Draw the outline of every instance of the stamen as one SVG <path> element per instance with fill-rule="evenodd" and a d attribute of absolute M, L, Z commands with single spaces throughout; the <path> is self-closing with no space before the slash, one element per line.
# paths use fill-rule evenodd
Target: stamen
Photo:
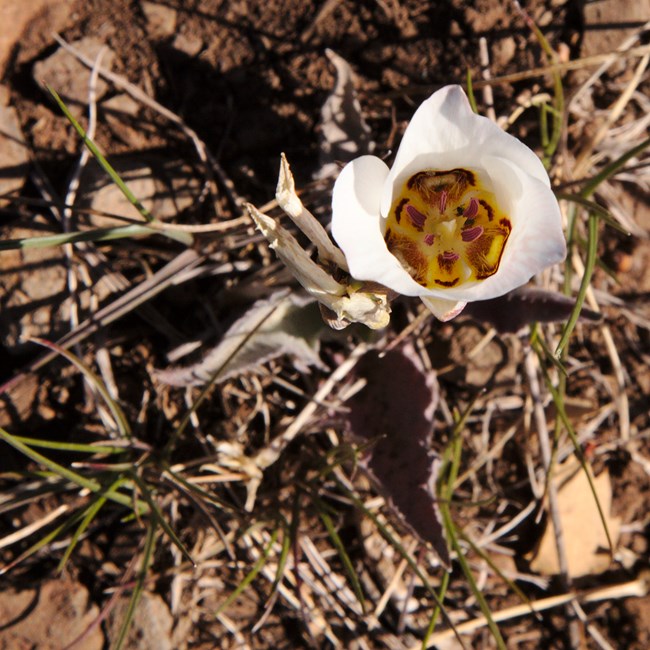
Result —
<path fill-rule="evenodd" d="M 472 197 L 470 200 L 469 204 L 465 210 L 464 209 L 463 216 L 466 218 L 474 218 L 478 214 L 479 202 L 476 198 Z"/>
<path fill-rule="evenodd" d="M 476 226 L 474 227 L 468 228 L 461 231 L 461 235 L 462 241 L 468 243 L 474 241 L 483 235 L 484 231 L 484 228 L 480 226 Z"/>
<path fill-rule="evenodd" d="M 412 205 L 406 205 L 406 211 L 414 227 L 421 231 L 426 221 L 426 216 L 418 210 Z"/>
<path fill-rule="evenodd" d="M 388 249 L 417 283 L 428 288 L 447 288 L 485 279 L 497 272 L 512 226 L 507 214 L 502 211 L 493 192 L 485 186 L 477 172 L 460 167 L 448 170 L 425 169 L 414 174 L 406 181 L 394 200 L 388 214 L 384 238 Z"/>
<path fill-rule="evenodd" d="M 448 195 L 448 194 L 447 190 L 443 190 L 440 194 L 439 199 L 439 210 L 442 215 L 445 211 L 447 205 Z"/>

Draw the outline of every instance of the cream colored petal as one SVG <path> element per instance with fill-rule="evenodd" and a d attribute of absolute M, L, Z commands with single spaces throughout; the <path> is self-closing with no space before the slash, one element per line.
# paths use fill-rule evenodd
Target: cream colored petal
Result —
<path fill-rule="evenodd" d="M 460 314 L 467 304 L 467 302 L 448 300 L 423 296 L 420 298 L 424 304 L 432 313 L 436 318 L 444 322 L 451 320 Z"/>
<path fill-rule="evenodd" d="M 485 167 L 484 157 L 496 155 L 509 159 L 527 173 L 550 186 L 547 173 L 536 154 L 515 137 L 505 132 L 497 125 L 486 117 L 474 113 L 461 86 L 454 85 L 442 88 L 420 105 L 406 129 L 382 195 L 381 210 L 383 215 L 388 214 L 394 196 L 406 179 L 418 171 L 429 169 L 443 170 L 458 167 Z"/>
<path fill-rule="evenodd" d="M 501 205 L 511 202 L 506 211 L 510 216 L 513 227 L 505 248 L 499 269 L 496 274 L 480 283 L 474 291 L 471 299 L 487 299 L 502 295 L 526 283 L 530 278 L 552 265 L 563 261 L 566 256 L 566 243 L 562 225 L 562 218 L 557 200 L 551 189 L 536 178 L 531 177 L 511 161 L 497 157 L 489 157 L 486 161 L 495 189 L 497 199 Z"/>
<path fill-rule="evenodd" d="M 415 282 L 398 261 L 388 250 L 384 240 L 383 225 L 379 212 L 379 203 L 383 184 L 389 172 L 388 168 L 379 158 L 372 156 L 363 156 L 354 160 L 344 168 L 335 182 L 332 205 L 332 236 L 345 255 L 352 277 L 360 280 L 376 282 L 401 294 L 415 296 L 426 290 Z"/>

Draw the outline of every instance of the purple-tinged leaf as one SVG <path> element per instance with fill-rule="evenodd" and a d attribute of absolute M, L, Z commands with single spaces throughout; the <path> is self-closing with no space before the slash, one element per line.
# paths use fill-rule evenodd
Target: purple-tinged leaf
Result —
<path fill-rule="evenodd" d="M 433 372 L 424 370 L 412 346 L 406 345 L 400 350 L 393 350 L 382 356 L 374 352 L 367 354 L 357 365 L 357 374 L 366 380 L 366 386 L 348 401 L 350 430 L 355 439 L 367 446 L 360 461 L 362 465 L 406 525 L 418 538 L 431 544 L 445 567 L 449 567 L 449 555 L 435 493 L 438 459 L 431 447 L 433 431 L 433 416 L 438 400 L 437 382 Z"/>
<path fill-rule="evenodd" d="M 562 294 L 533 287 L 521 287 L 500 297 L 489 300 L 472 302 L 467 305 L 463 313 L 472 317 L 477 320 L 489 323 L 502 333 L 507 332 L 514 333 L 529 323 L 538 322 L 560 322 L 568 319 L 575 305 L 575 299 Z M 582 308 L 580 318 L 596 322 L 601 319 L 601 315 L 586 308 Z"/>

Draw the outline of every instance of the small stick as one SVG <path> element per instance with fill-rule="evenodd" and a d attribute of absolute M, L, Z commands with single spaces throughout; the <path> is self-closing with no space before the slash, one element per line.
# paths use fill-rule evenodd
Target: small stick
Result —
<path fill-rule="evenodd" d="M 302 429 L 336 385 L 340 383 L 354 367 L 359 360 L 367 351 L 367 345 L 361 344 L 354 349 L 350 355 L 329 377 L 315 394 L 312 399 L 294 419 L 284 432 L 276 438 L 266 447 L 258 452 L 252 459 L 255 466 L 262 471 L 276 462 L 279 458 L 282 452 L 296 436 L 300 433 Z M 245 508 L 248 512 L 253 509 L 258 487 L 261 483 L 261 476 L 253 476 L 247 486 L 248 493 Z"/>
<path fill-rule="evenodd" d="M 632 597 L 645 597 L 648 593 L 648 582 L 647 578 L 642 577 L 636 580 L 579 594 L 569 593 L 558 595 L 508 608 L 492 615 L 493 620 L 498 623 L 529 614 L 543 611 L 569 603 L 577 599 L 582 603 L 592 603 L 616 598 L 620 599 Z M 428 638 L 427 649 L 459 634 L 465 634 L 473 632 L 487 625 L 487 619 L 482 616 L 458 625 L 452 630 L 445 630 Z M 422 644 L 416 644 L 408 650 L 418 650 L 422 648 Z"/>
<path fill-rule="evenodd" d="M 486 107 L 487 116 L 491 120 L 496 123 L 496 115 L 494 107 L 494 102 L 492 86 L 490 82 L 491 80 L 489 52 L 486 37 L 480 37 L 479 42 L 479 53 L 481 69 L 481 75 L 485 84 L 482 89 L 483 101 Z"/>

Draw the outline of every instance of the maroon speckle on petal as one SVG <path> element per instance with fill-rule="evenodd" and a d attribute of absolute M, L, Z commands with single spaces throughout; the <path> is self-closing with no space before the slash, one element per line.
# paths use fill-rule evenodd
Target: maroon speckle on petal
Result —
<path fill-rule="evenodd" d="M 480 201 L 479 199 L 479 204 L 486 210 L 488 218 L 488 221 L 492 221 L 494 217 L 494 211 L 492 207 L 488 202 L 483 199 L 481 199 Z"/>
<path fill-rule="evenodd" d="M 466 218 L 474 218 L 478 214 L 479 202 L 476 198 L 471 198 L 469 203 L 462 214 Z"/>
<path fill-rule="evenodd" d="M 458 260 L 460 256 L 459 255 L 453 251 L 444 251 L 441 256 L 446 261 L 454 261 Z"/>
<path fill-rule="evenodd" d="M 406 211 L 414 227 L 421 231 L 426 221 L 426 216 L 418 210 L 412 205 L 406 205 Z"/>
<path fill-rule="evenodd" d="M 426 243 L 429 247 L 433 244 L 435 239 L 435 235 L 430 233 L 425 235 L 424 239 L 425 245 Z"/>
<path fill-rule="evenodd" d="M 402 199 L 397 205 L 394 212 L 396 221 L 399 225 L 401 218 L 401 213 L 404 206 L 404 205 L 408 203 L 408 199 Z"/>
<path fill-rule="evenodd" d="M 474 241 L 480 237 L 481 237 L 484 231 L 483 227 L 479 226 L 474 227 L 462 230 L 461 235 L 462 241 L 468 243 Z"/>

